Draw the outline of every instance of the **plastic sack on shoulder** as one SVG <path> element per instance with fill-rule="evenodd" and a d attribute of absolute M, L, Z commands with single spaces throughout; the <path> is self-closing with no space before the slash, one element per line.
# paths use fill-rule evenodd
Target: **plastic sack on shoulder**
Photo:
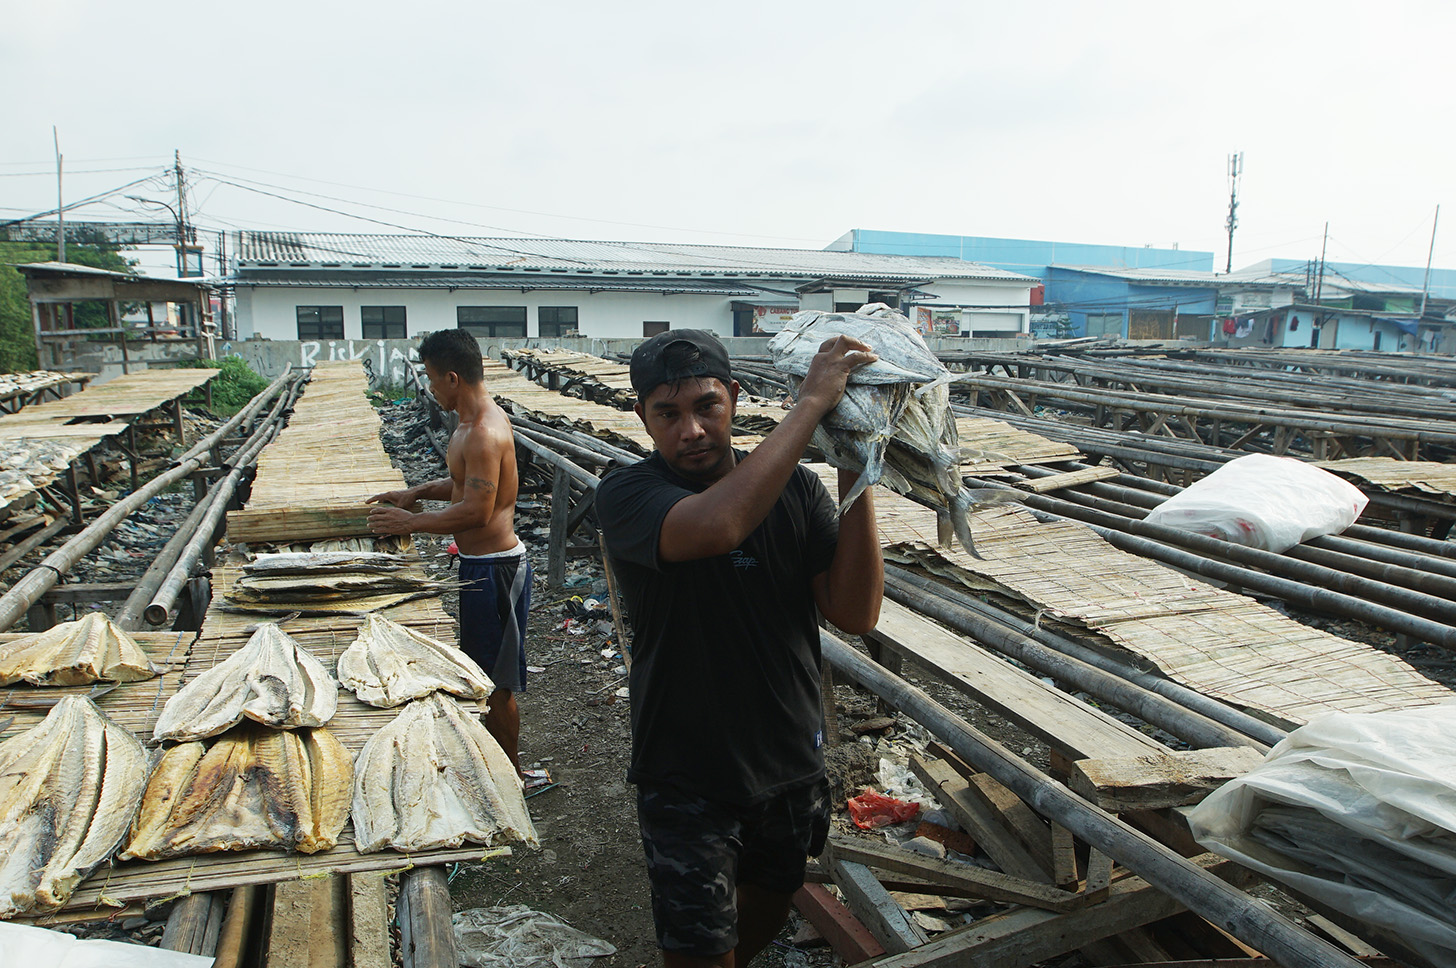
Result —
<path fill-rule="evenodd" d="M 1332 714 L 1298 729 L 1273 748 L 1259 767 L 1224 785 L 1187 813 L 1190 830 L 1198 843 L 1358 919 L 1386 928 L 1437 966 L 1456 968 L 1456 701 L 1440 705 L 1372 714 Z"/>
<path fill-rule="evenodd" d="M 1354 523 L 1369 501 L 1357 487 L 1323 469 L 1295 459 L 1256 454 L 1233 460 L 1158 506 L 1146 516 L 1146 522 L 1199 533 L 1246 546 L 1278 553 L 1314 537 L 1339 533 Z"/>

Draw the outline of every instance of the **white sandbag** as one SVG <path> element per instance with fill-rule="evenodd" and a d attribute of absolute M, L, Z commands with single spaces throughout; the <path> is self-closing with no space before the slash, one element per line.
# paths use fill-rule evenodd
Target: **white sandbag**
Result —
<path fill-rule="evenodd" d="M 1296 459 L 1257 454 L 1233 460 L 1152 510 L 1145 520 L 1151 523 L 1200 533 L 1235 543 L 1277 553 L 1320 535 L 1338 534 L 1355 522 L 1369 500 L 1357 487 L 1323 469 Z"/>
<path fill-rule="evenodd" d="M 1260 766 L 1220 788 L 1187 813 L 1190 830 L 1199 844 L 1292 887 L 1358 919 L 1385 927 L 1441 968 L 1456 968 L 1456 701 L 1440 705 L 1370 714 L 1331 714 L 1298 729 L 1273 748 Z"/>

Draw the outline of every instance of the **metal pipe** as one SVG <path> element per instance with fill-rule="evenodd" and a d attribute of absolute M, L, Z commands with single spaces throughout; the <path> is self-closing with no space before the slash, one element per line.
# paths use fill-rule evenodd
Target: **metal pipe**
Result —
<path fill-rule="evenodd" d="M 516 442 L 527 450 L 554 465 L 561 468 L 572 478 L 593 491 L 600 482 L 600 478 L 592 474 L 573 462 L 548 448 L 526 437 L 518 437 Z"/>
<path fill-rule="evenodd" d="M 1166 731 L 1196 747 L 1251 746 L 1264 753 L 1268 747 L 1240 733 L 1125 679 L 1043 645 L 1032 638 L 893 577 L 887 572 L 884 588 L 886 594 L 895 601 L 937 620 L 989 647 L 1009 655 L 1044 674 L 1067 683 Z"/>
<path fill-rule="evenodd" d="M 1195 562 L 1221 558 L 1247 567 L 1238 569 L 1244 574 L 1237 578 L 1220 578 L 1251 588 L 1260 587 L 1258 582 L 1284 582 L 1304 588 L 1313 586 L 1325 595 L 1357 601 L 1372 610 L 1383 608 L 1372 601 L 1385 602 L 1387 615 L 1421 623 L 1425 634 L 1394 626 L 1383 620 L 1374 622 L 1392 630 L 1406 631 L 1432 642 L 1448 642 L 1456 648 L 1456 628 L 1446 622 L 1456 621 L 1456 603 L 1384 583 L 1339 572 L 1321 566 L 1191 532 L 1122 517 L 1046 496 L 1019 492 L 1025 505 L 1072 519 L 1108 532 L 1150 539 L 1147 546 L 1165 548 L 1170 545 L 1191 549 L 1199 554 L 1179 553 Z M 979 487 L 1007 487 L 1002 483 L 966 479 Z M 1284 574 L 1285 578 L 1262 574 L 1254 569 Z M 1227 568 L 1221 561 L 1210 561 L 1210 565 Z M 1210 574 L 1195 567 L 1191 569 L 1200 574 Z M 1448 620 L 1439 625 L 1430 618 Z"/>
<path fill-rule="evenodd" d="M 544 446 L 555 448 L 583 463 L 598 467 L 604 467 L 615 463 L 613 459 L 574 442 L 551 436 L 523 426 L 514 426 L 514 430 L 516 434 L 526 437 Z"/>
<path fill-rule="evenodd" d="M 1456 578 L 1441 575 L 1306 543 L 1296 545 L 1281 552 L 1261 552 L 1280 559 L 1304 562 L 1314 567 L 1328 569 L 1332 575 L 1368 580 L 1380 586 L 1417 593 L 1435 598 L 1441 606 L 1415 610 L 1456 622 Z M 1134 530 L 1133 524 L 1142 522 L 1148 512 L 1143 508 L 1095 496 L 1081 489 L 1065 489 L 1057 499 L 1086 507 L 1103 514 L 1115 516 L 1129 522 L 1129 526 L 1120 530 Z M 1317 582 L 1317 573 L 1293 565 L 1280 569 L 1291 577 Z M 1410 604 L 1370 589 L 1363 594 L 1400 607 Z M 1240 552 L 1226 553 L 1214 552 L 1216 557 L 1239 561 L 1243 557 Z M 1262 551 L 1215 538 L 1211 540 L 1239 549 Z M 1267 570 L 1276 570 L 1274 565 L 1260 565 L 1256 562 L 1243 562 Z M 1191 535 L 1199 533 L 1174 529 L 1180 533 Z"/>
<path fill-rule="evenodd" d="M 963 609 L 978 613 L 1057 651 L 1127 680 L 1270 747 L 1286 737 L 1285 730 L 1154 672 L 1120 660 L 1067 637 L 1047 630 L 963 592 L 938 583 L 902 568 L 886 563 L 886 576 L 906 585 L 932 593 Z"/>
<path fill-rule="evenodd" d="M 1372 540 L 1363 540 L 1352 534 L 1356 527 L 1352 526 L 1340 534 L 1319 536 L 1283 553 L 1298 558 L 1297 549 L 1312 549 L 1379 562 L 1422 573 L 1456 579 L 1456 562 L 1436 555 L 1395 549 Z M 1066 494 L 1106 495 L 1142 511 L 1149 510 L 1161 504 L 1167 495 L 1179 493 L 1184 489 L 1169 485 L 1161 485 L 1159 489 L 1134 487 L 1104 481 L 1085 484 L 1060 492 Z M 1415 577 L 1397 578 L 1391 572 L 1390 580 L 1434 594 L 1456 597 L 1456 585 L 1444 584 L 1425 587 L 1407 582 L 1406 578 L 1419 582 Z M 1058 472 L 1035 466 L 1020 466 L 1019 471 L 1033 477 L 1046 477 Z M 1378 571 L 1368 569 L 1362 572 L 1367 577 L 1380 577 Z M 1093 466 L 1074 462 L 1067 462 L 1076 470 Z M 1306 559 L 1321 563 L 1318 555 Z M 1330 560 L 1331 567 L 1342 567 Z M 1452 552 L 1456 555 L 1456 545 L 1452 545 Z M 1119 480 L 1130 476 L 1119 474 Z"/>
<path fill-rule="evenodd" d="M 1136 873 L 1150 884 L 1286 968 L 1358 968 L 1361 963 L 1330 944 L 1307 933 L 1269 907 L 1201 869 L 1162 844 L 1094 806 L 963 721 L 923 691 L 876 664 L 827 632 L 820 633 L 823 658 L 840 674 L 866 688 L 915 719 L 971 765 L 995 778 L 1039 813 Z M 895 955 L 881 961 L 883 968 L 895 968 Z"/>
<path fill-rule="evenodd" d="M 1317 611 L 1346 616 L 1394 631 L 1408 634 L 1419 640 L 1456 651 L 1456 628 L 1352 596 L 1214 560 L 1155 541 L 1077 519 L 1071 516 L 1035 510 L 1038 520 L 1073 520 L 1089 528 L 1113 546 L 1131 553 L 1161 561 L 1181 570 L 1263 593 Z"/>

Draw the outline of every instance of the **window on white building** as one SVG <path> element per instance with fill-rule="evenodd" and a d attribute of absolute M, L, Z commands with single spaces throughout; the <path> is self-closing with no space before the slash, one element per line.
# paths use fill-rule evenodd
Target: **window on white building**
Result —
<path fill-rule="evenodd" d="M 298 340 L 344 339 L 343 306 L 297 306 L 296 311 Z"/>
<path fill-rule="evenodd" d="M 524 338 L 526 334 L 526 306 L 457 306 L 457 325 L 478 337 Z"/>
<path fill-rule="evenodd" d="M 406 306 L 365 306 L 361 308 L 362 333 L 363 339 L 407 339 Z"/>
<path fill-rule="evenodd" d="M 544 338 L 564 336 L 578 332 L 578 307 L 573 306 L 557 307 L 543 307 L 538 309 L 539 336 Z"/>
<path fill-rule="evenodd" d="M 650 337 L 670 330 L 670 321 L 643 321 L 643 337 Z"/>

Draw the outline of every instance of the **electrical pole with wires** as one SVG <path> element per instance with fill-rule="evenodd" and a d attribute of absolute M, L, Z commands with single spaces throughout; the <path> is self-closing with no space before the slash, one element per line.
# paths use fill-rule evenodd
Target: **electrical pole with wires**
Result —
<path fill-rule="evenodd" d="M 53 141 L 55 146 L 57 183 L 57 261 L 63 264 L 66 262 L 66 250 L 64 226 L 64 208 L 62 188 L 62 157 L 59 148 L 57 127 L 53 125 Z"/>
<path fill-rule="evenodd" d="M 1236 211 L 1238 206 L 1237 195 L 1240 180 L 1243 169 L 1243 152 L 1239 152 L 1228 155 L 1228 172 L 1230 187 L 1229 209 L 1226 221 L 1228 240 L 1228 247 L 1226 267 L 1226 273 L 1231 272 L 1234 233 L 1237 223 Z"/>

